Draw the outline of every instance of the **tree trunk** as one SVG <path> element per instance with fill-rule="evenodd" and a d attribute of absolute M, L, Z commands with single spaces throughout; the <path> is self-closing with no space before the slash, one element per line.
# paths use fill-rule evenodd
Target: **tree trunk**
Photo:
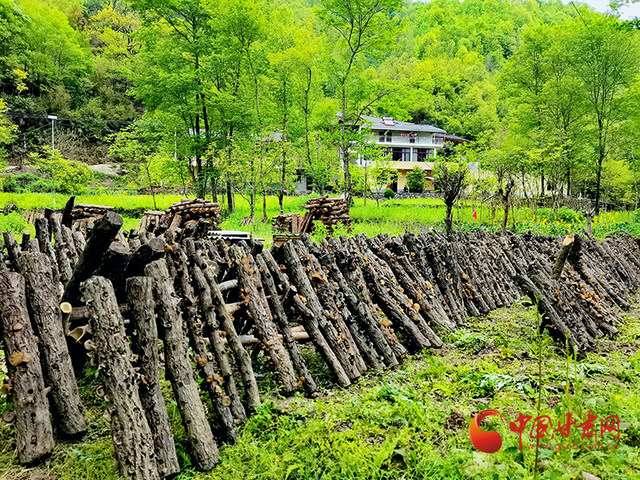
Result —
<path fill-rule="evenodd" d="M 138 357 L 139 373 L 140 377 L 139 394 L 149 427 L 153 436 L 157 467 L 161 478 L 172 477 L 180 472 L 172 430 L 165 403 L 160 387 L 159 379 L 158 338 L 156 319 L 154 311 L 155 305 L 153 301 L 153 280 L 145 277 L 134 277 L 128 279 L 126 283 L 126 289 L 130 310 L 131 326 L 136 334 L 131 336 L 132 350 Z"/>
<path fill-rule="evenodd" d="M 36 337 L 33 331 L 27 310 L 25 294 L 25 279 L 19 274 L 0 269 L 0 317 L 4 343 L 4 351 L 7 363 L 8 376 L 11 382 L 10 398 L 16 415 L 16 448 L 19 462 L 26 465 L 38 462 L 53 452 L 54 442 L 48 403 Z"/>
<path fill-rule="evenodd" d="M 452 231 L 452 210 L 453 204 L 451 203 L 446 203 L 446 207 L 445 226 L 445 230 L 447 235 L 450 235 Z"/>
<path fill-rule="evenodd" d="M 43 355 L 42 362 L 47 384 L 52 388 L 51 393 L 57 426 L 64 435 L 75 436 L 84 434 L 87 429 L 75 376 L 65 337 L 62 319 L 58 301 L 59 289 L 54 280 L 48 257 L 41 253 L 26 252 L 21 254 L 19 262 L 21 271 L 25 277 L 29 307 L 40 341 L 40 347 Z"/>
<path fill-rule="evenodd" d="M 123 224 L 122 218 L 114 212 L 108 212 L 104 217 L 97 222 L 92 230 L 87 242 L 86 246 L 76 265 L 71 278 L 65 288 L 62 300 L 74 304 L 78 304 L 79 290 L 80 283 L 89 278 L 94 273 L 101 262 L 104 254 L 107 250 Z"/>
<path fill-rule="evenodd" d="M 248 309 L 255 330 L 255 334 L 262 343 L 266 351 L 275 365 L 280 382 L 286 393 L 290 394 L 296 390 L 298 381 L 288 354 L 283 345 L 272 319 L 259 274 L 254 258 L 240 247 L 236 246 L 229 249 L 229 256 L 234 263 L 241 291 L 248 299 Z"/>
<path fill-rule="evenodd" d="M 164 260 L 158 260 L 148 265 L 145 269 L 145 274 L 154 280 L 153 292 L 164 345 L 167 375 L 170 379 L 175 398 L 182 417 L 183 423 L 195 462 L 203 471 L 211 470 L 218 463 L 218 449 L 206 416 L 194 377 L 187 350 L 188 345 L 184 335 L 175 291 L 170 281 L 170 277 Z"/>
<path fill-rule="evenodd" d="M 346 130 L 347 115 L 346 108 L 347 108 L 346 101 L 346 85 L 342 84 L 342 109 L 343 121 L 341 127 L 341 148 L 343 160 L 344 175 L 344 183 L 345 181 L 344 190 L 345 198 L 348 208 L 351 209 L 352 195 L 352 188 L 350 167 L 349 146 L 347 139 Z"/>
<path fill-rule="evenodd" d="M 80 289 L 87 302 L 90 323 L 92 330 L 100 376 L 105 388 L 107 407 L 106 415 L 110 422 L 118 466 L 122 475 L 138 480 L 151 480 L 160 478 L 157 467 L 152 434 L 146 418 L 138 392 L 135 372 L 131 364 L 132 354 L 124 327 L 120 322 L 121 316 L 111 283 L 102 277 L 93 277 L 81 284 Z"/>

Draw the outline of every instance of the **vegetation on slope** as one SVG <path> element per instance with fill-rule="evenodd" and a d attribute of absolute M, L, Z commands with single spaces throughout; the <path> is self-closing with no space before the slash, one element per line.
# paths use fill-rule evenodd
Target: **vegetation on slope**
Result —
<path fill-rule="evenodd" d="M 579 424 L 589 410 L 600 418 L 618 414 L 621 422 L 621 437 L 617 450 L 539 450 L 539 479 L 580 479 L 584 470 L 606 480 L 640 478 L 640 322 L 636 306 L 616 339 L 601 341 L 596 351 L 576 360 L 544 337 L 538 350 L 535 308 L 516 305 L 509 309 L 502 309 L 483 319 L 471 319 L 467 328 L 452 334 L 444 348 L 412 357 L 394 371 L 373 373 L 345 391 L 336 388 L 329 373 L 311 360 L 315 375 L 326 389 L 326 394 L 316 399 L 280 398 L 268 371 L 258 370 L 264 402 L 258 411 L 242 428 L 241 438 L 237 445 L 221 447 L 221 463 L 213 472 L 197 473 L 190 466 L 175 402 L 171 399 L 168 384 L 163 385 L 179 447 L 183 472 L 179 479 L 353 479 L 412 479 L 435 478 L 460 479 L 494 479 L 533 478 L 534 449 L 519 450 L 518 436 L 499 420 L 490 424 L 504 438 L 501 451 L 487 455 L 472 448 L 467 431 L 472 416 L 485 409 L 496 409 L 513 422 L 520 412 L 536 417 L 536 399 L 539 386 L 538 361 L 541 355 L 543 365 L 541 414 L 548 415 L 556 423 L 571 412 Z M 30 469 L 18 466 L 13 453 L 13 426 L 0 425 L 0 478 L 16 480 L 43 475 L 64 479 L 108 480 L 118 478 L 110 454 L 112 447 L 108 425 L 102 417 L 103 402 L 95 395 L 97 372 L 90 369 L 82 380 L 82 393 L 92 427 L 84 441 L 63 443 L 44 465 Z M 569 438 L 561 437 L 563 443 L 585 443 L 575 425 Z M 0 413 L 10 408 L 4 396 L 0 396 Z"/>

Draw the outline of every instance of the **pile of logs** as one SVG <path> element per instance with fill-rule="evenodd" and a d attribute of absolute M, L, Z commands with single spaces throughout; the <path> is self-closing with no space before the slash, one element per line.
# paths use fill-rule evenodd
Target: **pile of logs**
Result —
<path fill-rule="evenodd" d="M 161 218 L 165 215 L 165 211 L 153 210 L 146 210 L 138 225 L 139 230 L 149 231 L 153 232 L 159 227 L 161 222 Z"/>
<path fill-rule="evenodd" d="M 347 227 L 351 227 L 351 221 L 347 204 L 344 199 L 323 197 L 311 199 L 301 208 L 309 210 L 304 216 L 294 213 L 280 215 L 273 217 L 273 227 L 277 232 L 286 233 L 297 235 L 313 231 L 314 227 L 314 222 L 321 221 L 327 228 L 331 232 L 337 223 Z"/>
<path fill-rule="evenodd" d="M 267 251 L 245 242 L 230 247 L 224 240 L 187 237 L 178 230 L 120 232 L 123 220 L 111 211 L 97 222 L 86 238 L 79 232 L 72 232 L 57 215 L 36 220 L 36 239 L 23 238 L 20 246 L 10 233 L 3 234 L 6 252 L 0 251 L 0 322 L 9 369 L 7 390 L 15 408 L 18 458 L 25 464 L 36 462 L 54 449 L 54 437 L 80 436 L 87 428 L 74 374 L 87 357 L 99 366 L 118 465 L 122 475 L 142 480 L 175 476 L 180 471 L 165 403 L 159 387 L 160 367 L 172 386 L 194 465 L 205 471 L 217 465 L 219 442 L 235 443 L 239 427 L 261 402 L 251 359 L 262 353 L 285 395 L 301 390 L 313 398 L 320 389 L 297 342 L 307 338 L 329 368 L 335 384 L 346 388 L 370 370 L 393 368 L 409 353 L 442 346 L 445 333 L 464 326 L 469 315 L 480 316 L 518 301 L 524 294 L 534 299 L 543 315 L 541 327 L 583 352 L 592 347 L 599 337 L 615 334 L 622 321 L 620 311 L 630 306 L 631 292 L 640 285 L 640 246 L 631 236 L 613 237 L 601 243 L 573 236 L 564 239 L 548 237 L 454 233 L 451 237 L 438 233 L 328 239 L 321 244 L 311 242 L 308 234 Z M 207 415 L 201 392 L 212 407 L 213 415 Z M 162 341 L 163 367 L 159 361 L 158 341 Z"/>
<path fill-rule="evenodd" d="M 75 228 L 86 229 L 88 224 L 93 224 L 96 222 L 106 214 L 114 210 L 113 206 L 92 205 L 86 204 L 74 204 L 72 211 L 72 221 Z"/>
<path fill-rule="evenodd" d="M 272 217 L 272 226 L 274 231 L 284 233 L 290 233 L 296 235 L 302 233 L 301 228 L 304 223 L 304 217 L 297 213 L 290 213 Z"/>
<path fill-rule="evenodd" d="M 179 230 L 183 232 L 188 232 L 187 236 L 192 236 L 201 237 L 209 230 L 217 228 L 221 221 L 219 204 L 207 200 L 199 199 L 183 199 L 179 202 L 175 203 L 165 211 L 146 211 L 139 225 L 138 229 L 159 234 L 169 231 L 174 232 Z"/>

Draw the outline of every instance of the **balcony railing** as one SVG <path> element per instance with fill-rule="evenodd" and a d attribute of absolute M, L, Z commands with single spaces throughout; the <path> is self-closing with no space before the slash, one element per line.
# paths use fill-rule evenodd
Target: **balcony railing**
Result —
<path fill-rule="evenodd" d="M 376 143 L 381 145 L 394 146 L 399 145 L 412 147 L 413 146 L 418 147 L 439 145 L 443 145 L 443 139 L 441 138 L 408 137 L 398 136 L 391 137 L 375 137 Z"/>

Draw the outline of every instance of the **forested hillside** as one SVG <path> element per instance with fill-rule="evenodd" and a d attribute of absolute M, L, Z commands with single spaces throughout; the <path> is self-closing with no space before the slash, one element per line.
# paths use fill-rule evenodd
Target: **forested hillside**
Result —
<path fill-rule="evenodd" d="M 399 0 L 322 1 L 176 0 L 87 1 L 61 0 L 0 0 L 0 137 L 2 157 L 18 164 L 51 144 L 51 122 L 46 115 L 56 115 L 56 147 L 64 157 L 90 162 L 125 161 L 140 185 L 163 186 L 193 183 L 200 194 L 224 187 L 230 191 L 252 185 L 244 194 L 252 198 L 274 183 L 285 189 L 302 169 L 319 188 L 357 188 L 362 174 L 355 165 L 341 173 L 336 147 L 348 158 L 356 137 L 336 121 L 336 112 L 345 112 L 350 120 L 364 114 L 432 124 L 476 142 L 465 152 L 496 173 L 497 183 L 515 180 L 525 195 L 568 193 L 605 199 L 628 206 L 637 204 L 638 137 L 639 55 L 635 24 L 592 12 L 589 7 L 552 1 L 434 0 L 426 4 Z M 537 180 L 533 187 L 524 177 L 533 175 Z"/>

